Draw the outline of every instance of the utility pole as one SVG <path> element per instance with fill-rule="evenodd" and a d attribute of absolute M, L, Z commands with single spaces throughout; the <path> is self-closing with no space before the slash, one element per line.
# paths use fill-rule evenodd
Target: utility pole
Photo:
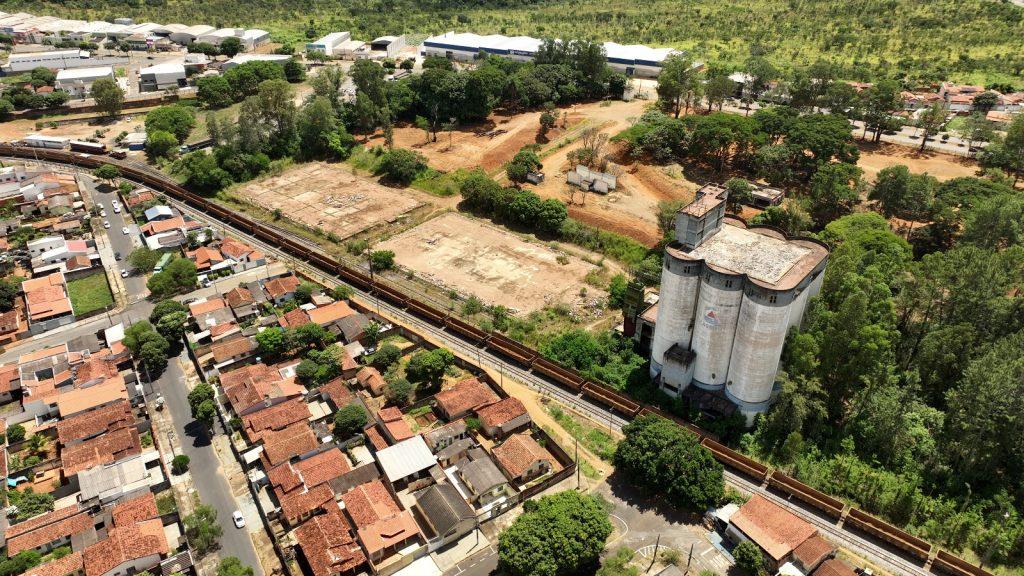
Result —
<path fill-rule="evenodd" d="M 574 438 L 575 442 L 575 456 L 574 458 L 576 463 L 577 469 L 577 490 L 581 490 L 581 482 L 580 469 L 578 447 L 578 439 Z"/>
<path fill-rule="evenodd" d="M 649 573 L 653 567 L 656 561 L 659 548 L 660 544 L 660 532 L 657 536 L 655 547 L 651 559 L 651 561 L 645 573 Z"/>
<path fill-rule="evenodd" d="M 694 545 L 695 544 L 691 543 L 690 549 L 687 562 L 687 566 L 686 570 L 688 574 L 690 567 L 692 559 Z"/>

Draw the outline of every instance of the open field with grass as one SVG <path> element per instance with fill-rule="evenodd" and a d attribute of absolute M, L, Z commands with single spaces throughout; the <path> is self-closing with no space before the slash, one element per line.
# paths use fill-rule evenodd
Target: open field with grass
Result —
<path fill-rule="evenodd" d="M 72 303 L 74 314 L 80 316 L 102 309 L 113 304 L 114 299 L 105 274 L 101 271 L 86 277 L 66 282 L 69 296 Z"/>
<path fill-rule="evenodd" d="M 271 31 L 275 40 L 305 43 L 307 28 L 317 35 L 334 30 L 351 30 L 353 37 L 367 39 L 387 34 L 412 33 L 422 35 L 450 30 L 594 39 L 685 48 L 707 62 L 737 67 L 749 56 L 752 43 L 782 69 L 827 57 L 843 64 L 851 80 L 904 73 L 912 77 L 935 79 L 937 75 L 960 81 L 1022 81 L 1014 67 L 1021 57 L 1019 40 L 1024 32 L 1024 9 L 1004 0 L 878 0 L 828 1 L 708 0 L 680 1 L 580 0 L 522 1 L 492 0 L 470 7 L 469 3 L 413 2 L 409 0 L 372 0 L 360 3 L 340 3 L 323 0 L 267 0 L 240 10 L 234 0 L 165 0 L 133 4 L 106 5 L 86 0 L 16 0 L 5 3 L 5 11 L 26 10 L 73 18 L 112 20 L 120 16 L 132 16 L 138 21 L 205 23 L 219 26 L 254 25 Z"/>

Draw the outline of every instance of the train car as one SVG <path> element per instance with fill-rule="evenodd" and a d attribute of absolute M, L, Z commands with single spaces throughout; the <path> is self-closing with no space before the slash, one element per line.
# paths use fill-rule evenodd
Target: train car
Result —
<path fill-rule="evenodd" d="M 22 145 L 37 148 L 42 148 L 62 150 L 67 148 L 70 142 L 69 138 L 49 136 L 38 134 L 32 134 L 25 137 L 20 141 Z"/>
<path fill-rule="evenodd" d="M 123 149 L 114 149 L 109 152 L 109 156 L 116 159 L 123 159 L 127 158 L 127 151 Z"/>
<path fill-rule="evenodd" d="M 72 140 L 70 143 L 70 150 L 77 152 L 82 152 L 94 154 L 106 154 L 107 150 L 106 144 L 96 143 L 86 141 Z"/>

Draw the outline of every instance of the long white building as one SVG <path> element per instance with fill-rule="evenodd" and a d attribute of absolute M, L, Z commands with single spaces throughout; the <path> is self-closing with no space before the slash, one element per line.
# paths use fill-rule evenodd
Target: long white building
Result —
<path fill-rule="evenodd" d="M 95 81 L 104 78 L 108 78 L 117 81 L 112 67 L 108 66 L 101 67 L 69 69 L 59 71 L 56 77 L 55 88 L 64 90 L 73 96 L 83 97 L 89 94 Z"/>
<path fill-rule="evenodd" d="M 449 32 L 444 34 L 427 38 L 423 43 L 421 51 L 422 56 L 440 56 L 462 61 L 471 61 L 481 52 L 504 57 L 519 61 L 529 61 L 533 59 L 542 43 L 541 39 L 526 36 L 480 35 L 469 33 Z M 660 73 L 663 61 L 671 55 L 681 52 L 671 48 L 653 48 L 641 45 L 624 45 L 605 41 L 604 47 L 610 67 L 629 76 L 655 77 Z"/>
<path fill-rule="evenodd" d="M 748 227 L 743 220 L 725 214 L 727 190 L 710 184 L 700 190 L 696 199 L 677 213 L 675 240 L 666 247 L 651 355 L 651 375 L 665 392 L 676 397 L 691 385 L 727 397 L 752 424 L 755 415 L 766 410 L 772 398 L 779 362 L 788 329 L 801 323 L 808 300 L 819 292 L 828 256 L 827 245 L 810 238 L 791 238 L 771 227 Z"/>

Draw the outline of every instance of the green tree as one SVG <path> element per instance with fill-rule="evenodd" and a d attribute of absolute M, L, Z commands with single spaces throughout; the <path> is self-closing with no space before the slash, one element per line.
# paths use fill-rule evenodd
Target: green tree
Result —
<path fill-rule="evenodd" d="M 251 153 L 264 153 L 273 158 L 277 158 L 292 155 L 296 152 L 298 144 L 296 125 L 297 114 L 294 99 L 294 89 L 286 80 L 273 79 L 260 82 L 255 95 L 249 97 L 244 100 L 239 110 L 238 125 L 239 142 L 242 150 Z"/>
<path fill-rule="evenodd" d="M 1000 97 L 998 93 L 991 91 L 985 91 L 975 96 L 972 100 L 972 107 L 974 111 L 979 113 L 983 116 L 993 109 L 999 102 Z"/>
<path fill-rule="evenodd" d="M 771 206 L 765 209 L 762 213 L 757 215 L 749 222 L 753 225 L 766 225 L 781 229 L 789 236 L 799 236 L 812 227 L 811 216 L 801 206 L 799 202 L 793 201 L 787 201 L 779 206 Z"/>
<path fill-rule="evenodd" d="M 172 299 L 167 299 L 157 303 L 150 314 L 149 318 L 150 324 L 156 324 L 162 318 L 170 314 L 177 313 L 189 313 L 188 307 L 180 302 Z"/>
<path fill-rule="evenodd" d="M 749 204 L 753 201 L 752 188 L 751 184 L 746 180 L 741 178 L 732 178 L 725 182 L 725 187 L 728 191 L 727 202 L 727 208 L 730 212 L 737 213 L 741 212 L 743 205 Z"/>
<path fill-rule="evenodd" d="M 368 257 L 371 269 L 375 271 L 383 271 L 392 269 L 395 264 L 395 252 L 388 250 L 377 250 L 370 252 Z"/>
<path fill-rule="evenodd" d="M 542 166 L 538 156 L 533 151 L 526 149 L 521 149 L 506 166 L 506 174 L 510 181 L 520 183 L 526 182 L 527 176 L 529 172 L 540 169 Z"/>
<path fill-rule="evenodd" d="M 539 132 L 542 137 L 546 135 L 556 124 L 558 117 L 556 113 L 551 110 L 545 110 L 541 115 L 539 119 Z"/>
<path fill-rule="evenodd" d="M 758 546 L 749 540 L 745 540 L 735 547 L 732 552 L 733 556 L 736 561 L 736 566 L 745 573 L 752 576 L 759 576 L 766 573 L 766 565 L 763 554 Z"/>
<path fill-rule="evenodd" d="M 232 555 L 221 560 L 217 568 L 217 576 L 253 576 L 254 572 L 252 567 L 243 565 L 240 559 Z"/>
<path fill-rule="evenodd" d="M 353 402 L 338 409 L 334 416 L 334 434 L 340 439 L 348 438 L 354 434 L 362 431 L 368 421 L 365 409 L 357 403 Z"/>
<path fill-rule="evenodd" d="M 177 152 L 179 142 L 173 134 L 169 132 L 161 130 L 154 130 L 149 133 L 146 140 L 146 150 L 147 156 L 151 159 L 169 158 Z"/>
<path fill-rule="evenodd" d="M 541 201 L 538 209 L 536 213 L 534 222 L 536 229 L 540 232 L 553 235 L 560 231 L 564 223 L 568 218 L 568 209 L 564 203 L 556 199 L 549 198 Z"/>
<path fill-rule="evenodd" d="M 371 364 L 379 369 L 385 370 L 399 361 L 402 356 L 401 349 L 390 343 L 385 343 L 379 347 L 372 357 Z"/>
<path fill-rule="evenodd" d="M 921 130 L 921 144 L 919 148 L 920 153 L 924 151 L 927 144 L 928 139 L 935 135 L 945 123 L 948 111 L 944 104 L 940 102 L 936 102 L 921 112 L 918 117 L 918 126 Z"/>
<path fill-rule="evenodd" d="M 108 185 L 112 185 L 113 181 L 121 177 L 121 173 L 118 167 L 112 164 L 104 164 L 94 170 L 92 174 L 95 178 L 106 181 Z"/>
<path fill-rule="evenodd" d="M 280 358 L 288 349 L 288 342 L 283 329 L 272 327 L 264 330 L 256 334 L 257 348 L 257 353 L 261 356 L 270 359 Z"/>
<path fill-rule="evenodd" d="M 342 68 L 335 66 L 325 66 L 320 69 L 317 75 L 310 79 L 309 83 L 313 90 L 314 94 L 318 97 L 326 98 L 336 112 L 341 110 L 341 90 L 346 78 L 346 74 Z"/>
<path fill-rule="evenodd" d="M 415 386 L 406 379 L 402 378 L 397 378 L 387 384 L 385 391 L 385 396 L 389 402 L 401 407 L 407 406 L 411 401 L 413 392 L 415 391 Z"/>
<path fill-rule="evenodd" d="M 309 303 L 312 299 L 313 294 L 319 292 L 319 287 L 315 284 L 311 282 L 303 282 L 295 289 L 295 299 L 301 304 Z"/>
<path fill-rule="evenodd" d="M 115 117 L 120 113 L 123 107 L 124 99 L 124 93 L 115 81 L 109 78 L 100 78 L 93 83 L 90 91 L 90 95 L 94 100 L 98 110 L 110 117 Z"/>
<path fill-rule="evenodd" d="M 172 472 L 179 475 L 183 474 L 189 470 L 190 458 L 189 456 L 182 454 L 178 454 L 172 460 Z"/>
<path fill-rule="evenodd" d="M 614 554 L 607 557 L 597 571 L 595 576 L 640 576 L 640 570 L 636 567 L 629 564 L 634 559 L 635 553 L 630 548 L 623 546 L 618 549 Z"/>
<path fill-rule="evenodd" d="M 990 142 L 995 136 L 995 131 L 992 125 L 992 122 L 988 121 L 984 115 L 979 113 L 973 113 L 964 120 L 961 127 L 957 132 L 960 137 L 967 141 L 969 150 L 977 142 Z"/>
<path fill-rule="evenodd" d="M 185 517 L 184 522 L 186 530 L 186 536 L 190 546 L 201 557 L 216 548 L 223 531 L 217 520 L 217 510 L 211 506 L 200 504 L 191 515 Z"/>
<path fill-rule="evenodd" d="M 144 273 L 152 272 L 161 255 L 160 253 L 152 250 L 144 246 L 135 249 L 129 254 L 128 261 L 134 269 L 138 270 Z"/>
<path fill-rule="evenodd" d="M 860 196 L 864 188 L 862 177 L 863 171 L 858 167 L 852 164 L 842 163 L 829 163 L 820 167 L 811 179 L 807 204 L 809 214 L 817 226 L 823 227 L 833 220 L 851 213 L 860 200 Z"/>
<path fill-rule="evenodd" d="M 227 37 L 222 40 L 219 45 L 219 49 L 220 53 L 230 58 L 233 57 L 243 50 L 243 46 L 240 39 L 235 37 Z"/>
<path fill-rule="evenodd" d="M 222 76 L 205 76 L 196 80 L 197 98 L 201 105 L 207 108 L 217 109 L 227 107 L 231 105 L 233 101 L 233 92 L 231 87 L 227 80 Z"/>
<path fill-rule="evenodd" d="M 892 126 L 894 114 L 903 107 L 901 92 L 902 88 L 897 81 L 885 79 L 877 82 L 865 90 L 863 99 L 864 103 L 863 109 L 864 131 L 864 137 L 870 129 L 873 133 L 873 141 L 877 142 L 881 140 L 882 132 Z"/>
<path fill-rule="evenodd" d="M 910 220 L 921 220 L 925 218 L 932 205 L 939 182 L 933 177 L 926 174 L 911 174 L 906 166 L 898 165 L 882 169 L 877 175 L 875 184 L 869 195 L 869 199 L 878 201 L 884 214 L 888 217 L 894 216 Z"/>
<path fill-rule="evenodd" d="M 170 342 L 180 342 L 184 336 L 185 326 L 188 321 L 189 313 L 185 311 L 175 311 L 167 314 L 159 318 L 155 325 L 157 332 Z"/>
<path fill-rule="evenodd" d="M 0 561 L 0 576 L 16 576 L 26 572 L 42 563 L 42 556 L 37 550 L 24 550 L 12 556 Z"/>
<path fill-rule="evenodd" d="M 165 298 L 174 294 L 190 291 L 195 288 L 198 276 L 195 264 L 190 259 L 178 258 L 173 260 L 160 272 L 151 276 L 147 283 L 147 287 L 156 298 Z"/>
<path fill-rule="evenodd" d="M 1003 250 L 1011 247 L 1024 245 L 1024 200 L 1019 193 L 1010 193 L 982 200 L 969 212 L 963 234 L 963 240 L 977 246 L 993 250 Z"/>
<path fill-rule="evenodd" d="M 720 502 L 724 494 L 723 469 L 707 449 L 699 444 L 695 436 L 672 422 L 656 415 L 648 415 L 637 418 L 623 428 L 625 439 L 618 444 L 614 458 L 616 469 L 629 481 L 645 492 L 662 494 L 672 505 L 686 509 L 703 510 Z"/>
<path fill-rule="evenodd" d="M 145 119 L 145 127 L 147 134 L 151 137 L 154 132 L 160 131 L 169 132 L 180 142 L 184 142 L 190 134 L 196 123 L 193 110 L 184 106 L 175 104 L 158 107 L 147 113 Z"/>
<path fill-rule="evenodd" d="M 692 62 L 688 57 L 681 55 L 672 55 L 664 60 L 659 74 L 657 90 L 659 101 L 672 112 L 677 119 L 683 109 L 684 103 L 688 104 L 687 92 L 692 91 L 699 81 L 697 71 Z"/>
<path fill-rule="evenodd" d="M 8 442 L 12 444 L 20 442 L 24 440 L 26 436 L 26 429 L 20 424 L 15 424 L 6 428 L 6 435 Z"/>
<path fill-rule="evenodd" d="M 725 74 L 718 74 L 708 78 L 705 88 L 705 95 L 708 105 L 708 112 L 711 112 L 715 106 L 720 112 L 726 99 L 732 95 L 735 91 L 736 84 Z"/>
<path fill-rule="evenodd" d="M 304 81 L 306 78 L 306 71 L 301 62 L 293 58 L 284 63 L 283 67 L 286 80 L 291 83 L 298 83 Z"/>
<path fill-rule="evenodd" d="M 388 180 L 397 184 L 408 185 L 422 172 L 427 168 L 426 160 L 420 153 L 406 149 L 398 148 L 386 152 L 381 158 L 379 165 L 379 171 Z"/>
<path fill-rule="evenodd" d="M 13 309 L 21 288 L 15 283 L 0 279 L 0 312 L 7 312 Z"/>
<path fill-rule="evenodd" d="M 301 156 L 309 158 L 321 158 L 332 154 L 331 137 L 338 132 L 338 123 L 335 110 L 328 98 L 321 96 L 316 96 L 299 110 L 297 120 L 297 128 L 300 144 L 299 149 Z"/>
<path fill-rule="evenodd" d="M 498 549 L 500 569 L 511 576 L 554 576 L 579 573 L 595 568 L 606 541 L 613 529 L 605 508 L 596 498 L 570 490 L 527 502 L 524 513 L 499 535 Z"/>
<path fill-rule="evenodd" d="M 455 358 L 451 352 L 443 348 L 438 348 L 430 351 L 422 350 L 412 355 L 406 368 L 406 376 L 413 383 L 425 383 L 429 385 L 439 385 L 448 367 L 454 364 Z"/>

